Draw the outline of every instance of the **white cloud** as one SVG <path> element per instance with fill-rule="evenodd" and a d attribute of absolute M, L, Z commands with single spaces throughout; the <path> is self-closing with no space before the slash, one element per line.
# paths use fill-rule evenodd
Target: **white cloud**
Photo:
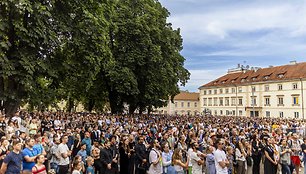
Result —
<path fill-rule="evenodd" d="M 224 75 L 227 72 L 219 68 L 219 70 L 189 70 L 189 71 L 191 74 L 190 79 L 186 85 L 185 87 L 181 87 L 181 89 L 188 89 L 192 91 L 193 92 L 197 92 L 197 89 L 201 86 L 219 77 L 220 76 Z"/>

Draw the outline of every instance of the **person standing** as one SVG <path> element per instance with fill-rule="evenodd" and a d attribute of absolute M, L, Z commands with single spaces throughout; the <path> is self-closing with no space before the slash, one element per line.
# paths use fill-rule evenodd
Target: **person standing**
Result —
<path fill-rule="evenodd" d="M 83 140 L 82 139 L 82 144 L 86 144 L 86 150 L 87 156 L 88 156 L 92 155 L 89 153 L 91 153 L 92 143 L 90 136 L 90 134 L 87 130 L 87 132 L 85 132 L 85 136 Z"/>
<path fill-rule="evenodd" d="M 277 161 L 274 158 L 274 151 L 272 145 L 271 147 L 272 142 L 271 138 L 268 138 L 267 141 L 264 151 L 265 156 L 264 165 L 264 174 L 276 174 L 277 172 L 277 163 L 278 165 Z"/>
<path fill-rule="evenodd" d="M 163 173 L 162 166 L 162 159 L 161 154 L 159 150 L 160 149 L 160 145 L 157 139 L 156 139 L 150 144 L 152 144 L 152 148 L 149 154 L 149 159 L 150 165 L 149 169 L 147 173 L 150 174 L 161 174 Z"/>
<path fill-rule="evenodd" d="M 111 144 L 110 148 L 112 156 L 112 167 L 111 171 L 112 169 L 112 174 L 118 174 L 119 172 L 118 161 L 119 155 L 119 151 L 117 147 L 116 136 L 111 136 L 110 138 Z"/>
<path fill-rule="evenodd" d="M 192 150 L 193 150 L 190 155 L 190 160 L 192 164 L 192 174 L 202 174 L 202 165 L 204 164 L 204 160 L 201 159 L 198 155 L 198 150 L 199 146 L 197 142 L 193 142 L 191 145 Z"/>
<path fill-rule="evenodd" d="M 36 159 L 35 158 L 36 163 L 33 167 L 32 170 L 32 174 L 47 174 L 46 169 L 46 167 L 43 163 L 45 162 L 45 158 L 44 155 L 40 154 L 41 155 L 38 155 Z"/>
<path fill-rule="evenodd" d="M 129 162 L 131 154 L 130 151 L 129 145 L 129 141 L 128 137 L 124 137 L 122 143 L 121 143 L 119 148 L 120 160 L 120 174 L 124 174 L 128 173 L 129 169 L 129 166 L 130 162 Z"/>
<path fill-rule="evenodd" d="M 17 174 L 21 173 L 22 167 L 23 156 L 21 152 L 22 143 L 19 141 L 13 141 L 12 143 L 13 147 L 13 151 L 11 151 L 4 159 L 1 168 L 0 173 L 3 174 Z"/>
<path fill-rule="evenodd" d="M 224 142 L 220 139 L 217 139 L 216 142 L 217 149 L 216 150 L 214 153 L 215 157 L 216 173 L 217 174 L 228 174 L 228 168 L 227 168 L 229 165 L 230 164 L 228 160 L 227 159 L 225 152 L 223 150 L 224 146 Z"/>
<path fill-rule="evenodd" d="M 35 160 L 39 154 L 37 152 L 33 147 L 35 142 L 36 141 L 32 138 L 30 138 L 26 140 L 26 147 L 22 152 L 24 160 L 23 161 L 23 172 L 26 173 L 31 173 L 32 169 L 32 168 L 35 164 Z"/>
<path fill-rule="evenodd" d="M 286 139 L 281 139 L 281 145 L 279 146 L 280 148 L 280 161 L 282 174 L 291 174 L 290 165 L 291 162 L 290 157 L 292 151 L 291 150 L 288 146 L 287 143 Z"/>
<path fill-rule="evenodd" d="M 109 140 L 106 140 L 104 144 L 104 148 L 100 151 L 100 161 L 101 159 L 102 166 L 99 171 L 99 174 L 109 174 L 111 173 L 112 165 L 113 160 L 110 148 L 111 144 Z"/>
<path fill-rule="evenodd" d="M 60 154 L 58 152 L 58 147 L 60 143 L 60 138 L 56 136 L 54 139 L 54 143 L 51 148 L 50 151 L 51 155 L 50 164 L 50 168 L 54 170 L 55 170 L 56 173 L 58 173 L 58 167 L 60 156 Z"/>
<path fill-rule="evenodd" d="M 144 136 L 140 136 L 138 142 L 138 143 L 135 148 L 136 156 L 136 174 L 144 174 L 146 173 L 146 169 L 148 164 L 147 157 L 147 152 L 146 147 L 144 143 Z"/>
<path fill-rule="evenodd" d="M 68 140 L 68 136 L 64 135 L 61 138 L 61 142 L 58 147 L 58 151 L 60 155 L 59 163 L 58 166 L 59 174 L 67 174 L 69 170 L 69 157 L 71 156 L 71 152 L 68 147 L 67 144 Z"/>

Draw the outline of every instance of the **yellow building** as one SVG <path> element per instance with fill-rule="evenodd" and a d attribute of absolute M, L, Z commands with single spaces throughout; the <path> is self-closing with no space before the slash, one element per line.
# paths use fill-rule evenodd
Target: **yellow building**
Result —
<path fill-rule="evenodd" d="M 155 111 L 155 113 L 161 114 L 178 115 L 196 115 L 200 113 L 199 97 L 199 93 L 194 93 L 185 91 L 181 91 L 179 94 L 174 97 L 174 102 L 173 104 L 170 99 L 168 102 L 168 105 L 164 107 L 158 108 Z"/>
<path fill-rule="evenodd" d="M 262 68 L 251 68 L 240 66 L 234 69 L 230 69 L 227 74 L 200 87 L 200 102 L 201 112 L 208 109 L 212 115 L 241 116 L 275 117 L 282 118 L 295 118 L 300 119 L 305 118 L 305 108 L 304 103 L 306 95 L 305 87 L 306 85 L 306 62 L 300 63 L 293 61 L 289 64 L 281 66 Z"/>

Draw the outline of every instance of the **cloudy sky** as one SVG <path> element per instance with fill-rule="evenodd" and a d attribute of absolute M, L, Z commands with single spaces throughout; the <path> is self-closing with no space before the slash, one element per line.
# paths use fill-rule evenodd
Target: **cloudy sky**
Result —
<path fill-rule="evenodd" d="M 171 14 L 168 21 L 172 23 L 174 28 L 180 28 L 182 36 L 184 40 L 184 47 L 182 54 L 186 59 L 185 66 L 191 73 L 191 77 L 187 85 L 181 89 L 192 91 L 198 91 L 198 87 L 226 73 L 228 69 L 236 67 L 238 63 L 246 65 L 264 67 L 282 65 L 286 64 L 293 60 L 299 62 L 306 61 L 306 0 L 205 0 L 160 0 L 163 6 L 167 8 Z"/>

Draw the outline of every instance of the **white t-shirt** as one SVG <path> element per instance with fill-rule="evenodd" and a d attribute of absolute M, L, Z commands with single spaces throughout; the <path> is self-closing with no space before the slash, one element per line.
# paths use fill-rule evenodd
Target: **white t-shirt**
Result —
<path fill-rule="evenodd" d="M 59 144 L 58 148 L 59 154 L 60 152 L 60 157 L 58 165 L 69 165 L 69 157 L 63 158 L 62 155 L 63 153 L 67 153 L 69 150 L 67 144 L 61 144 L 63 143 Z"/>
<path fill-rule="evenodd" d="M 199 165 L 197 161 L 202 160 L 198 157 L 197 152 L 192 151 L 190 154 L 190 160 L 192 164 L 192 174 L 202 174 L 202 165 Z"/>
<path fill-rule="evenodd" d="M 215 174 L 228 174 L 228 168 L 226 167 L 222 168 L 219 164 L 219 162 L 226 160 L 226 156 L 225 152 L 218 149 L 214 152 L 215 160 L 216 171 L 217 173 Z"/>
<path fill-rule="evenodd" d="M 153 148 L 150 152 L 149 157 L 149 161 L 151 164 L 148 171 L 148 174 L 161 174 L 163 173 L 162 166 L 160 159 L 161 159 L 161 155 L 158 150 L 154 149 Z M 154 166 L 153 162 L 156 162 L 158 159 L 159 162 L 155 165 Z"/>

